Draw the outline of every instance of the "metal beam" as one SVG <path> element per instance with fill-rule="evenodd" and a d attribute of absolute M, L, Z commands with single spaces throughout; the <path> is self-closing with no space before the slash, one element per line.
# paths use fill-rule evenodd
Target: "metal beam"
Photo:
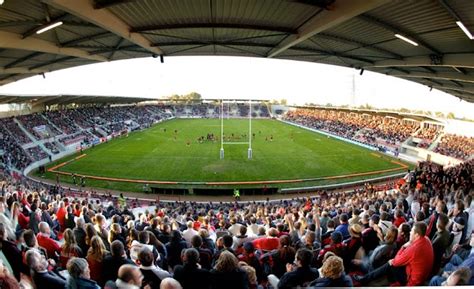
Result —
<path fill-rule="evenodd" d="M 23 67 L 8 68 L 4 68 L 0 67 L 0 74 L 37 74 L 49 72 L 51 71 L 47 69 L 31 69 Z"/>
<path fill-rule="evenodd" d="M 111 12 L 106 9 L 94 9 L 92 1 L 81 1 L 59 0 L 42 0 L 46 3 L 76 16 L 88 22 L 92 23 L 121 37 L 139 46 L 140 46 L 154 54 L 163 54 L 163 51 L 157 47 L 152 47 L 150 42 L 142 35 L 135 33 L 130 33 L 130 26 Z"/>
<path fill-rule="evenodd" d="M 365 43 L 358 41 L 350 39 L 335 35 L 324 33 L 321 33 L 317 34 L 318 39 L 320 37 L 351 45 L 359 46 L 357 48 L 353 49 L 351 49 L 351 51 L 357 49 L 363 48 L 377 52 L 389 55 L 398 59 L 403 59 L 403 56 L 401 55 L 385 49 L 376 47 L 373 44 Z"/>
<path fill-rule="evenodd" d="M 269 58 L 275 57 L 291 47 L 296 45 L 319 33 L 336 26 L 356 16 L 371 10 L 391 1 L 388 0 L 339 0 L 334 3 L 331 11 L 327 11 L 325 10 L 317 14 L 298 29 L 297 34 L 288 37 L 268 53 Z"/>
<path fill-rule="evenodd" d="M 458 67 L 470 68 L 474 69 L 474 53 L 454 53 L 452 54 L 445 54 L 443 55 L 441 63 L 437 64 L 431 60 L 430 55 L 422 56 L 407 57 L 402 60 L 384 60 L 376 61 L 373 65 L 367 66 L 364 68 L 377 67 L 400 67 L 407 66 L 405 67 L 422 66 L 430 66 L 455 67 L 460 68 Z"/>
<path fill-rule="evenodd" d="M 185 41 L 183 42 L 174 42 L 162 43 L 158 44 L 162 47 L 173 46 L 199 46 L 203 45 L 208 46 L 214 45 L 227 46 L 242 46 L 253 47 L 268 48 L 272 48 L 275 46 L 270 44 L 265 44 L 245 42 L 218 42 L 196 41 Z M 298 47 L 292 47 L 291 50 L 294 51 L 305 52 L 309 57 L 313 54 L 340 57 L 354 60 L 365 63 L 374 63 L 373 61 L 361 57 L 355 56 L 350 55 L 338 52 L 329 51 L 321 49 L 308 48 Z"/>
<path fill-rule="evenodd" d="M 450 81 L 452 80 L 461 82 L 465 82 L 474 83 L 474 75 L 462 75 L 458 73 L 452 72 L 454 73 L 448 72 L 432 73 L 412 72 L 409 74 L 402 74 L 390 73 L 386 75 L 388 75 L 397 77 L 412 78 L 427 78 L 431 80 L 434 79 L 446 80 Z"/>
<path fill-rule="evenodd" d="M 39 52 L 48 53 L 59 55 L 64 55 L 87 59 L 97 61 L 108 61 L 105 57 L 89 55 L 86 51 L 81 50 L 73 48 L 61 48 L 51 42 L 44 40 L 36 38 L 31 37 L 26 39 L 22 39 L 22 35 L 8 32 L 4 31 L 0 31 L 0 47 L 3 48 L 27 50 Z"/>
<path fill-rule="evenodd" d="M 364 20 L 369 23 L 377 25 L 384 28 L 388 30 L 394 34 L 401 34 L 407 37 L 408 37 L 427 49 L 434 53 L 438 55 L 441 55 L 442 53 L 416 36 L 409 32 L 405 30 L 388 23 L 385 22 L 372 16 L 365 14 L 364 14 L 357 17 Z M 393 34 L 393 38 L 396 39 L 394 35 Z"/>
<path fill-rule="evenodd" d="M 39 69 L 38 68 L 53 64 L 57 63 L 74 59 L 76 57 L 71 56 L 67 56 L 65 57 L 57 58 L 57 59 L 46 62 L 41 63 L 31 67 L 29 68 L 33 70 L 35 69 Z"/>
<path fill-rule="evenodd" d="M 99 9 L 108 8 L 117 5 L 133 2 L 138 1 L 136 0 L 115 0 L 101 1 L 95 0 L 94 3 L 94 9 Z"/>
<path fill-rule="evenodd" d="M 113 35 L 116 36 L 107 31 L 108 32 L 103 32 L 95 34 L 88 36 L 81 37 L 76 39 L 72 40 L 62 43 L 62 46 L 65 47 L 70 47 L 82 42 L 91 41 L 103 38 L 109 37 Z"/>
<path fill-rule="evenodd" d="M 186 29 L 195 28 L 225 29 L 243 29 L 264 31 L 268 31 L 279 32 L 287 34 L 295 34 L 298 32 L 291 28 L 286 27 L 282 27 L 263 25 L 244 24 L 230 23 L 219 23 L 201 22 L 196 23 L 183 23 L 163 25 L 155 25 L 132 28 L 129 32 L 136 33 L 145 32 L 149 31 L 166 30 Z"/>

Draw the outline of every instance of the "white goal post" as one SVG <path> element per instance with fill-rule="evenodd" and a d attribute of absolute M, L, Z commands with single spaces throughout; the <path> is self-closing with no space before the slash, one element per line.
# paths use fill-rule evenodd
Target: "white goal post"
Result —
<path fill-rule="evenodd" d="M 221 123 L 221 138 L 220 159 L 224 159 L 224 145 L 247 145 L 248 143 L 248 149 L 247 151 L 248 159 L 252 159 L 252 153 L 253 155 L 252 148 L 252 100 L 249 99 L 248 104 L 249 102 L 248 119 L 249 121 L 248 140 L 247 142 L 225 142 L 224 139 L 224 103 L 235 103 L 235 101 L 231 102 L 232 101 L 225 101 L 221 98 L 221 111 L 220 115 Z M 229 117 L 230 112 L 230 108 L 228 114 Z"/>

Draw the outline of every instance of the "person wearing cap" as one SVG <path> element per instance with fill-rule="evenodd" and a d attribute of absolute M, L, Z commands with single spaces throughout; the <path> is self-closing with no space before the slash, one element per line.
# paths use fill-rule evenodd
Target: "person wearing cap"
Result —
<path fill-rule="evenodd" d="M 342 234 L 339 232 L 334 231 L 331 235 L 331 243 L 320 251 L 316 263 L 318 268 L 322 265 L 322 261 L 324 257 L 327 252 L 332 252 L 336 255 L 342 257 L 344 252 L 344 247 Z"/>
<path fill-rule="evenodd" d="M 356 258 L 356 255 L 362 255 L 362 253 L 357 254 L 359 253 L 361 249 L 362 245 L 362 240 L 361 236 L 362 232 L 362 228 L 359 224 L 355 223 L 356 224 L 351 225 L 349 229 L 350 238 L 344 241 L 344 246 L 345 248 L 343 261 L 344 259 L 344 266 L 348 272 L 351 269 L 352 265 L 351 261 Z"/>
<path fill-rule="evenodd" d="M 239 261 L 245 262 L 246 263 L 255 269 L 255 274 L 256 272 L 257 279 L 259 282 L 263 280 L 263 269 L 261 263 L 260 265 L 259 257 L 252 242 L 245 242 L 243 245 L 243 252 L 242 254 L 238 256 Z"/>
<path fill-rule="evenodd" d="M 392 282 L 397 282 L 402 285 L 413 286 L 418 286 L 423 284 L 431 274 L 434 260 L 434 254 L 432 245 L 429 239 L 425 236 L 426 232 L 427 226 L 424 222 L 416 222 L 413 226 L 410 233 L 410 241 L 405 244 L 398 252 L 395 257 L 377 269 L 363 276 L 354 275 L 354 279 L 364 285 L 371 281 L 385 276 Z"/>

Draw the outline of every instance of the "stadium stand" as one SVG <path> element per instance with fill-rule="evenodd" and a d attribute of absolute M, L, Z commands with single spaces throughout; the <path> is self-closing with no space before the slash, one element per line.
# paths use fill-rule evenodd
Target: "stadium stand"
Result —
<path fill-rule="evenodd" d="M 474 154 L 474 137 L 469 137 L 461 136 L 450 134 L 445 134 L 434 151 L 439 153 L 457 158 L 466 160 Z"/>
<path fill-rule="evenodd" d="M 142 201 L 92 192 L 75 192 L 56 186 L 48 186 L 2 173 L 0 204 L 0 250 L 4 256 L 0 266 L 12 268 L 11 274 L 0 275 L 0 284 L 32 286 L 36 288 L 62 288 L 69 283 L 89 284 L 90 288 L 138 288 L 147 284 L 157 287 L 173 277 L 184 288 L 222 288 L 223 280 L 233 280 L 229 288 L 263 288 L 271 283 L 277 288 L 292 288 L 298 286 L 409 285 L 474 285 L 474 246 L 474 204 L 471 193 L 474 160 L 447 169 L 429 162 L 422 162 L 398 182 L 379 186 L 370 185 L 348 192 L 314 192 L 315 197 L 263 202 L 213 203 Z M 450 274 L 459 278 L 447 278 Z"/>
<path fill-rule="evenodd" d="M 300 109 L 288 112 L 283 119 L 309 127 L 329 132 L 337 135 L 346 138 L 366 144 L 379 147 L 385 147 L 398 146 L 419 128 L 419 123 L 400 119 L 390 118 L 379 115 L 335 110 L 309 109 Z"/>
<path fill-rule="evenodd" d="M 202 103 L 203 104 L 146 105 L 91 107 L 78 108 L 65 110 L 48 111 L 41 113 L 36 113 L 0 119 L 0 131 L 4 137 L 1 147 L 5 153 L 2 158 L 6 166 L 22 170 L 33 162 L 48 158 L 50 153 L 54 155 L 60 154 L 65 147 L 76 146 L 81 143 L 88 144 L 94 140 L 122 134 L 129 131 L 147 128 L 157 122 L 174 117 L 197 117 L 216 118 L 220 116 L 220 104 Z M 229 117 L 248 117 L 248 104 L 233 103 L 226 107 Z M 269 118 L 270 114 L 266 105 L 260 104 L 253 104 L 253 117 Z M 23 148 L 23 145 L 41 141 L 49 152 L 45 152 L 40 146 Z M 24 131 L 28 132 L 31 136 L 27 135 Z"/>

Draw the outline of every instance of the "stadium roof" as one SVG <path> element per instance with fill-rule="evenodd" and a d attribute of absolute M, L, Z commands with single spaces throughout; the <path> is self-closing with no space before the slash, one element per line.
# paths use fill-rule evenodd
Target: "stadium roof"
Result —
<path fill-rule="evenodd" d="M 414 81 L 446 92 L 474 103 L 474 41 L 469 39 L 467 34 L 474 34 L 474 1 L 470 0 L 277 0 L 54 0 L 5 0 L 0 9 L 0 85 L 38 74 L 80 65 L 128 58 L 191 55 L 222 55 L 247 56 L 297 60 L 337 65 L 378 72 Z M 40 34 L 38 31 L 60 21 L 62 25 Z M 395 36 L 395 34 L 416 43 L 417 47 Z M 456 22 L 462 23 L 467 30 L 463 32 Z"/>
<path fill-rule="evenodd" d="M 127 104 L 136 103 L 153 100 L 149 98 L 129 97 L 109 96 L 80 95 L 10 95 L 0 95 L 0 104 L 24 104 L 26 103 L 34 105 L 44 104 L 45 105 L 66 105 L 74 103 L 77 104 Z"/>

